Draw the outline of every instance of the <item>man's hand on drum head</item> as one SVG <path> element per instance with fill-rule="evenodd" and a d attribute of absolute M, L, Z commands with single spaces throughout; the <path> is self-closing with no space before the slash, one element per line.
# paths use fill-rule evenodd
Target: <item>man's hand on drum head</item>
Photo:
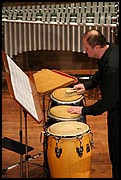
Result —
<path fill-rule="evenodd" d="M 82 114 L 82 110 L 83 106 L 72 106 L 71 108 L 67 109 L 67 112 L 73 114 Z"/>
<path fill-rule="evenodd" d="M 79 83 L 79 84 L 74 85 L 74 87 L 70 89 L 77 90 L 77 93 L 80 93 L 78 94 L 86 92 L 86 90 L 83 83 Z"/>

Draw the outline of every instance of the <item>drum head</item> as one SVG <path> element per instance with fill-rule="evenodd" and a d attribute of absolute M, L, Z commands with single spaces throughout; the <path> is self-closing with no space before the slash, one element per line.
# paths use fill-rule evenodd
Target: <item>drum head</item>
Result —
<path fill-rule="evenodd" d="M 81 116 L 79 115 L 81 114 L 72 114 L 67 112 L 67 108 L 68 109 L 73 106 L 65 105 L 60 105 L 58 106 L 52 107 L 50 110 L 50 112 L 53 116 L 61 118 L 70 119 L 76 118 Z"/>
<path fill-rule="evenodd" d="M 51 135 L 65 137 L 65 136 L 68 137 L 76 136 L 81 135 L 87 132 L 88 132 L 89 128 L 90 127 L 86 124 L 81 122 L 73 121 L 68 121 L 64 122 L 59 122 L 52 125 L 48 127 L 48 131 Z"/>
<path fill-rule="evenodd" d="M 70 97 L 66 97 L 65 93 L 66 95 L 65 91 L 68 89 L 71 89 L 69 88 L 58 88 L 60 89 L 56 89 L 52 94 L 53 97 L 58 100 L 63 101 L 68 101 L 66 102 L 70 101 L 68 102 L 80 99 L 82 96 L 83 95 L 75 95 Z"/>

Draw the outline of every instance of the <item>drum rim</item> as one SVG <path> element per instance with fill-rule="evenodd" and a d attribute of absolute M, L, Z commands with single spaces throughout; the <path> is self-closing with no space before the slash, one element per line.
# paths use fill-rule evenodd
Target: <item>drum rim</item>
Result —
<path fill-rule="evenodd" d="M 65 123 L 63 122 L 58 122 L 60 123 L 56 123 L 52 125 L 51 125 L 46 129 L 48 136 L 56 137 L 60 139 L 61 138 L 73 138 L 78 137 L 76 138 L 83 137 L 85 135 L 86 135 L 91 132 L 90 127 L 89 125 L 82 122 L 79 122 L 80 123 L 84 124 L 89 128 L 87 130 L 82 133 L 80 133 L 76 135 L 61 135 L 53 134 L 53 133 L 49 131 L 49 128 L 54 125 L 61 123 Z M 73 122 L 75 123 L 75 121 L 70 121 Z M 76 121 L 77 122 L 78 124 L 78 121 Z M 68 122 L 70 122 L 69 120 Z"/>
<path fill-rule="evenodd" d="M 48 110 L 48 115 L 50 118 L 57 119 L 57 121 L 76 121 L 81 119 L 82 115 L 79 116 L 74 118 L 62 118 L 52 115 L 53 114 L 49 111 Z"/>
<path fill-rule="evenodd" d="M 52 93 L 50 96 L 51 99 L 57 103 L 63 104 L 67 103 L 65 104 L 77 103 L 81 101 L 82 99 L 83 101 L 84 96 L 82 95 L 79 99 L 70 101 L 63 101 L 56 99 L 53 95 Z"/>
<path fill-rule="evenodd" d="M 52 133 L 48 132 L 48 131 L 47 129 L 48 136 L 52 136 L 52 137 L 56 138 L 56 137 L 60 139 L 61 138 L 79 138 L 80 137 L 81 138 L 86 135 L 90 133 L 91 132 L 89 128 L 86 132 L 78 134 L 79 135 L 68 135 L 70 136 L 66 135 L 61 135 L 63 136 L 51 134 Z"/>

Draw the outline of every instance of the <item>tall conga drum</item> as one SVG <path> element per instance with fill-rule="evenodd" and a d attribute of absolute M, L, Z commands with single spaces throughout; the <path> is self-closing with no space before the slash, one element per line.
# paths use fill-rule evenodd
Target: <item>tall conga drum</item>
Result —
<path fill-rule="evenodd" d="M 84 119 L 82 115 L 80 114 L 71 114 L 67 112 L 67 108 L 68 109 L 72 106 L 70 105 L 57 105 L 59 106 L 55 106 L 49 109 L 48 112 L 48 117 L 47 126 L 49 126 L 55 123 L 61 122 L 72 121 L 76 121 L 83 122 Z"/>
<path fill-rule="evenodd" d="M 89 178 L 90 176 L 91 162 L 92 150 L 92 146 L 93 142 L 92 133 L 88 125 L 84 123 L 75 121 L 69 121 L 65 122 L 59 122 L 52 125 L 47 128 L 48 141 L 47 142 L 47 154 L 48 164 L 50 172 L 51 178 Z"/>
<path fill-rule="evenodd" d="M 65 88 L 59 88 L 52 92 L 50 96 L 50 104 L 48 109 L 49 109 L 55 106 L 63 105 L 78 106 L 84 106 L 85 104 L 85 98 L 83 94 L 76 94 L 73 96 L 66 96 L 66 91 L 71 88 L 67 87 Z M 83 116 L 81 116 L 81 121 L 86 122 L 86 118 L 83 114 Z"/>

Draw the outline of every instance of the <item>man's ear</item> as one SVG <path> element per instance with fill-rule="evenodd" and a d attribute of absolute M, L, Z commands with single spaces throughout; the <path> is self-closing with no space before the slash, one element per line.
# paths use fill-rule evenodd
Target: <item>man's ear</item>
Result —
<path fill-rule="evenodd" d="M 96 50 L 100 49 L 100 45 L 95 45 L 94 49 Z"/>

